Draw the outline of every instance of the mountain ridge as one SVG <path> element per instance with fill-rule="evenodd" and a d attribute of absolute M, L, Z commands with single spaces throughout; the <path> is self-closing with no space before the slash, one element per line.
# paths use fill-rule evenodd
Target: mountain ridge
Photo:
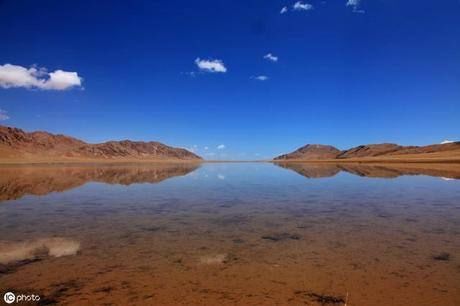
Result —
<path fill-rule="evenodd" d="M 337 161 L 344 160 L 357 160 L 361 159 L 365 160 L 370 159 L 375 160 L 380 158 L 387 159 L 408 158 L 406 159 L 429 158 L 458 158 L 460 161 L 460 142 L 453 142 L 444 144 L 437 144 L 422 146 L 404 146 L 393 143 L 386 143 L 361 145 L 345 150 L 340 150 L 335 147 L 330 145 L 308 144 L 292 152 L 275 157 L 273 161 L 287 161 L 292 160 L 309 161 L 318 160 L 316 161 L 333 160 Z"/>
<path fill-rule="evenodd" d="M 5 160 L 70 160 L 107 160 L 111 161 L 122 160 L 167 160 L 198 161 L 203 159 L 201 157 L 185 149 L 172 147 L 159 142 L 153 141 L 146 142 L 142 141 L 120 140 L 122 141 L 109 141 L 101 143 L 91 144 L 70 136 L 42 131 L 27 132 L 19 128 L 4 126 L 0 126 L 0 159 Z"/>

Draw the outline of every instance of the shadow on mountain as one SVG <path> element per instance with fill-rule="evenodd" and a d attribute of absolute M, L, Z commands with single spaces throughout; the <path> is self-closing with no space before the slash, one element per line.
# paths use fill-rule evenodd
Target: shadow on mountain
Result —
<path fill-rule="evenodd" d="M 285 163 L 274 163 L 283 168 L 289 169 L 307 178 L 317 178 L 332 177 L 342 171 L 350 173 L 358 176 L 376 178 L 394 178 L 406 175 L 423 175 L 437 177 L 441 177 L 447 179 L 460 179 L 460 165 L 452 163 L 453 164 L 445 163 L 441 164 L 431 163 L 422 164 L 418 163 L 394 164 L 372 164 L 350 163 L 336 163 L 332 164 L 328 163 L 294 163 L 289 162 Z"/>
<path fill-rule="evenodd" d="M 136 165 L 114 165 L 66 166 L 62 167 L 58 166 L 51 166 L 5 167 L 1 169 L 0 182 L 0 201 L 18 199 L 26 195 L 45 195 L 52 192 L 61 192 L 84 185 L 89 182 L 98 182 L 110 184 L 116 184 L 127 185 L 139 183 L 158 183 L 172 177 L 181 176 L 185 175 L 195 170 L 200 167 L 200 163 L 182 163 L 174 164 L 164 163 L 166 164 L 144 165 L 140 166 Z"/>

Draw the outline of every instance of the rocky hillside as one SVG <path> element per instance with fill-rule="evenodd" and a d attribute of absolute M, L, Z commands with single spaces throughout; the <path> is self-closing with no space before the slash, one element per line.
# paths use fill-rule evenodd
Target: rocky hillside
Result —
<path fill-rule="evenodd" d="M 403 147 L 396 144 L 386 143 L 378 144 L 362 145 L 346 150 L 345 150 L 340 153 L 335 157 L 341 159 L 348 158 L 352 158 L 371 157 L 394 153 L 402 149 Z"/>
<path fill-rule="evenodd" d="M 308 144 L 304 146 L 291 153 L 279 156 L 274 159 L 277 160 L 286 160 L 291 159 L 310 160 L 334 159 L 342 152 L 333 146 L 316 144 Z"/>
<path fill-rule="evenodd" d="M 95 160 L 190 160 L 200 160 L 202 158 L 191 152 L 184 149 L 171 147 L 158 142 L 146 142 L 123 140 L 125 141 L 113 141 L 97 144 L 90 144 L 75 138 L 63 135 L 57 135 L 45 132 L 31 132 L 29 133 L 17 128 L 0 126 L 0 160 L 18 160 L 22 161 L 37 160 L 84 160 L 88 159 Z"/>
<path fill-rule="evenodd" d="M 415 159 L 420 158 L 445 159 L 452 158 L 460 160 L 460 142 L 452 142 L 452 143 L 423 146 L 405 146 L 389 143 L 362 145 L 347 150 L 341 151 L 332 146 L 324 145 L 307 145 L 293 152 L 276 157 L 274 161 L 299 160 L 333 160 L 356 159 L 395 159 L 400 158 Z"/>

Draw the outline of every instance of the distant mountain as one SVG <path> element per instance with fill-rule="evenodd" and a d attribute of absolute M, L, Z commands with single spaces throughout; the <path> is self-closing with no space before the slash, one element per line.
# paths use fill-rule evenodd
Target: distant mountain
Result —
<path fill-rule="evenodd" d="M 332 146 L 326 145 L 307 145 L 290 153 L 279 156 L 273 159 L 276 161 L 299 160 L 311 161 L 312 160 L 356 160 L 399 159 L 442 159 L 449 160 L 451 159 L 460 160 L 460 142 L 452 142 L 452 143 L 423 146 L 405 146 L 389 143 L 362 145 L 347 150 L 341 151 Z"/>
<path fill-rule="evenodd" d="M 396 144 L 388 143 L 384 143 L 382 144 L 377 144 L 363 145 L 352 148 L 348 150 L 344 150 L 335 157 L 341 159 L 349 158 L 372 157 L 379 156 L 396 152 L 402 149 L 403 147 Z"/>
<path fill-rule="evenodd" d="M 279 156 L 274 159 L 277 160 L 286 160 L 290 159 L 309 160 L 314 160 L 333 159 L 337 157 L 341 153 L 342 152 L 333 146 L 316 144 L 308 144 L 304 146 L 291 153 Z"/>
<path fill-rule="evenodd" d="M 90 144 L 75 138 L 63 135 L 57 135 L 42 131 L 29 133 L 17 128 L 0 126 L 0 160 L 5 161 L 47 161 L 98 160 L 124 160 L 128 161 L 145 160 L 175 160 L 198 161 L 202 158 L 186 149 L 171 147 L 158 142 L 146 142 L 125 140 L 123 141 L 113 141 L 97 144 Z"/>

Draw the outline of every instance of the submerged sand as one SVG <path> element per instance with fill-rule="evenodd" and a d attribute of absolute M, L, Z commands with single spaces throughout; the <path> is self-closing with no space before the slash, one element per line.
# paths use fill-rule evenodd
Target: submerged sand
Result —
<path fill-rule="evenodd" d="M 294 172 L 267 164 L 203 165 L 185 176 L 173 176 L 158 183 L 136 183 L 131 185 L 92 183 L 60 193 L 51 193 L 42 197 L 24 196 L 18 200 L 2 202 L 0 206 L 0 230 L 1 234 L 0 254 L 21 254 L 17 261 L 0 262 L 0 287 L 19 292 L 41 294 L 45 301 L 71 305 L 93 304 L 140 305 L 284 305 L 288 304 L 331 305 L 367 305 L 459 305 L 460 253 L 460 210 L 458 181 L 443 181 L 441 177 L 407 176 L 391 179 L 372 179 L 344 173 L 324 178 L 308 180 Z M 31 247 L 42 249 L 30 257 Z M 23 244 L 29 253 L 25 259 L 23 249 Z M 60 250 L 59 257 L 50 250 Z"/>

